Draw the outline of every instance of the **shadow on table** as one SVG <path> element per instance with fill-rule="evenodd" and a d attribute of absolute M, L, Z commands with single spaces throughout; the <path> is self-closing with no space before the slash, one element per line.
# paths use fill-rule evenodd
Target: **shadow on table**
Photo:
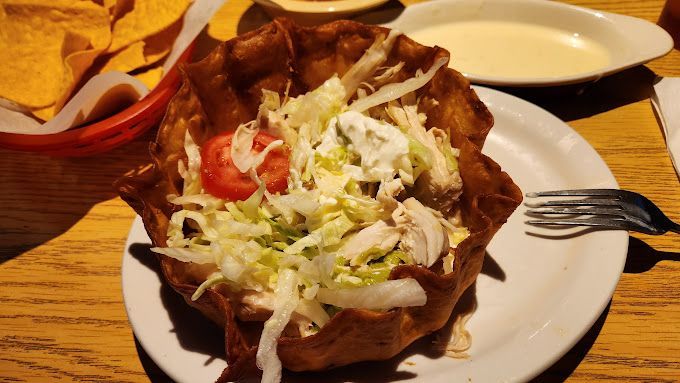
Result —
<path fill-rule="evenodd" d="M 509 93 L 533 103 L 545 109 L 565 121 L 570 121 L 585 118 L 611 110 L 629 104 L 650 98 L 656 74 L 645 66 L 637 66 L 606 77 L 594 82 L 562 86 L 539 88 L 526 88 L 494 87 L 498 90 Z"/>
<path fill-rule="evenodd" d="M 629 239 L 628 253 L 624 269 L 624 273 L 642 273 L 650 270 L 660 261 L 667 260 L 676 261 L 680 261 L 680 252 L 674 252 L 658 251 L 653 248 L 643 241 L 637 238 L 631 236 Z"/>
<path fill-rule="evenodd" d="M 591 328 L 575 346 L 549 368 L 531 381 L 533 383 L 555 383 L 565 381 L 573 372 L 586 356 L 597 338 L 605 322 L 610 309 L 611 301 Z"/>
<path fill-rule="evenodd" d="M 4 169 L 0 176 L 0 184 L 3 192 L 0 196 L 0 210 L 3 216 L 0 220 L 0 264 L 40 245 L 66 232 L 85 215 L 95 204 L 117 197 L 117 193 L 112 186 L 113 182 L 130 170 L 140 168 L 148 162 L 148 142 L 156 130 L 152 129 L 146 134 L 127 144 L 103 154 L 80 158 L 57 158 L 38 153 L 32 153 L 0 149 L 0 155 Z M 10 165 L 15 168 L 7 169 Z"/>
<path fill-rule="evenodd" d="M 413 355 L 421 355 L 431 359 L 443 358 L 445 349 L 433 347 L 433 341 L 450 339 L 453 325 L 457 316 L 472 312 L 476 306 L 476 287 L 474 283 L 461 297 L 446 325 L 438 331 L 416 341 L 395 357 L 385 361 L 357 363 L 352 365 L 318 373 L 296 373 L 284 370 L 283 382 L 344 382 L 348 380 L 355 382 L 389 382 L 415 378 L 417 376 L 412 372 L 399 370 L 400 365 Z M 181 296 L 172 290 L 167 284 L 163 284 L 160 291 L 163 303 L 174 326 L 174 332 L 183 348 L 206 355 L 206 365 L 219 358 L 224 358 L 223 334 L 221 330 L 197 311 L 186 304 Z M 155 383 L 163 383 L 172 381 L 153 361 L 135 338 L 136 346 L 140 361 L 151 381 Z M 159 264 L 150 250 L 150 244 L 132 244 L 129 250 L 130 254 L 146 266 L 160 274 Z M 487 254 L 482 269 L 482 273 L 500 281 L 505 281 L 505 273 L 493 258 Z"/>

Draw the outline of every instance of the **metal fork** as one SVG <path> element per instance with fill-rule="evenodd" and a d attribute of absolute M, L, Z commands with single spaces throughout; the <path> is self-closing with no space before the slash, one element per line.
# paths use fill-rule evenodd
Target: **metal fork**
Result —
<path fill-rule="evenodd" d="M 532 215 L 544 215 L 555 214 L 591 216 L 583 218 L 547 218 L 528 220 L 526 224 L 537 225 L 551 225 L 592 226 L 607 229 L 613 229 L 635 231 L 647 234 L 660 235 L 670 231 L 680 234 L 680 226 L 668 218 L 655 204 L 645 197 L 637 193 L 625 190 L 613 189 L 582 189 L 578 190 L 567 190 L 536 192 L 527 193 L 526 197 L 530 198 L 554 196 L 577 196 L 590 198 L 563 200 L 553 200 L 537 203 L 527 203 L 531 208 L 526 213 Z"/>

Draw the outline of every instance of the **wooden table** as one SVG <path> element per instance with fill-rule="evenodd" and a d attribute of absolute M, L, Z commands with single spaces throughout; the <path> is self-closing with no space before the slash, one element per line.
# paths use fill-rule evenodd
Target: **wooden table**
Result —
<path fill-rule="evenodd" d="M 41 155 L 0 150 L 0 382 L 32 381 L 37 382 L 85 381 L 94 382 L 163 382 L 168 380 L 136 343 L 123 306 L 120 284 L 120 271 L 123 248 L 135 213 L 112 191 L 111 183 L 126 172 L 147 163 L 148 136 L 105 154 L 86 159 L 52 158 Z M 643 381 L 672 382 L 680 379 L 680 236 L 675 234 L 658 237 L 632 234 L 625 270 L 609 306 L 586 336 L 563 358 L 538 378 L 538 382 Z M 680 221 L 680 188 L 649 100 L 650 86 L 655 76 L 680 76 L 680 51 L 674 50 L 669 55 L 648 64 L 602 80 L 587 88 L 581 95 L 542 96 L 539 91 L 523 95 L 562 118 L 592 144 L 610 167 L 622 187 L 643 193 L 654 201 L 676 221 Z M 207 51 L 216 41 L 229 38 L 262 22 L 266 17 L 247 0 L 230 0 L 200 38 L 199 54 Z M 572 3 L 598 9 L 631 15 L 656 22 L 663 1 L 629 1 L 579 0 Z"/>

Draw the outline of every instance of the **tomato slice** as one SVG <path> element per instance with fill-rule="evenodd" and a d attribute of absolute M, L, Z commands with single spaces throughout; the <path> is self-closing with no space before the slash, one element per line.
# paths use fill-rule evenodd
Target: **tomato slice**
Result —
<path fill-rule="evenodd" d="M 211 138 L 203 146 L 201 150 L 202 163 L 201 168 L 201 178 L 204 189 L 210 194 L 216 197 L 229 200 L 245 200 L 257 190 L 258 186 L 247 173 L 241 173 L 232 162 L 231 155 L 231 148 L 234 132 L 225 132 Z M 289 151 L 285 145 L 269 152 L 260 166 L 256 169 L 256 173 L 265 184 L 268 191 L 274 193 L 284 191 L 287 187 L 287 178 L 289 174 Z M 257 153 L 261 152 L 277 138 L 260 131 L 254 138 L 252 152 Z"/>

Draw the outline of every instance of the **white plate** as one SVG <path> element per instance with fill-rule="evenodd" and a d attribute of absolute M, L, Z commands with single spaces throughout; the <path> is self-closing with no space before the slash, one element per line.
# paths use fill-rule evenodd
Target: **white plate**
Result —
<path fill-rule="evenodd" d="M 535 229 L 524 224 L 526 207 L 520 206 L 494 238 L 487 253 L 503 272 L 480 274 L 476 286 L 477 309 L 468 325 L 473 341 L 469 359 L 461 360 L 444 357 L 433 358 L 427 351 L 429 342 L 420 342 L 389 362 L 365 363 L 330 373 L 336 383 L 345 380 L 381 381 L 398 380 L 437 382 L 461 381 L 484 382 L 517 382 L 529 380 L 547 368 L 570 349 L 592 325 L 606 306 L 616 286 L 624 265 L 627 251 L 628 233 L 619 231 L 595 231 L 576 236 L 541 237 L 563 233 L 544 229 Z M 614 177 L 594 149 L 578 134 L 557 118 L 540 108 L 515 97 L 486 88 L 476 87 L 476 91 L 495 117 L 495 125 L 486 141 L 484 152 L 492 157 L 508 172 L 523 191 L 593 187 L 618 187 Z M 130 245 L 150 242 L 138 217 L 132 225 L 123 260 L 122 281 L 125 304 L 132 327 L 140 343 L 157 365 L 178 382 L 210 382 L 217 378 L 224 367 L 221 332 L 207 325 L 207 321 L 193 313 L 162 283 L 152 268 L 155 260 L 129 254 Z M 296 381 L 306 379 L 298 375 Z"/>
<path fill-rule="evenodd" d="M 319 1 L 297 0 L 252 0 L 259 5 L 273 18 L 283 16 L 291 18 L 297 22 L 304 25 L 316 25 L 342 18 L 345 18 L 371 8 L 378 7 L 389 0 L 327 0 Z"/>
<path fill-rule="evenodd" d="M 573 75 L 549 77 L 501 77 L 480 73 L 465 73 L 472 83 L 507 86 L 546 86 L 563 85 L 595 80 L 607 75 L 644 63 L 664 55 L 673 48 L 673 41 L 669 34 L 657 25 L 644 20 L 628 16 L 598 11 L 553 1 L 535 0 L 435 0 L 406 7 L 402 14 L 384 26 L 398 29 L 407 34 L 418 31 L 424 28 L 443 24 L 470 21 L 492 21 L 515 22 L 558 29 L 593 40 L 608 51 L 610 58 L 610 64 L 598 69 Z M 447 37 L 442 35 L 439 45 L 445 46 Z M 454 58 L 451 65 L 455 68 L 455 52 L 451 52 Z"/>

